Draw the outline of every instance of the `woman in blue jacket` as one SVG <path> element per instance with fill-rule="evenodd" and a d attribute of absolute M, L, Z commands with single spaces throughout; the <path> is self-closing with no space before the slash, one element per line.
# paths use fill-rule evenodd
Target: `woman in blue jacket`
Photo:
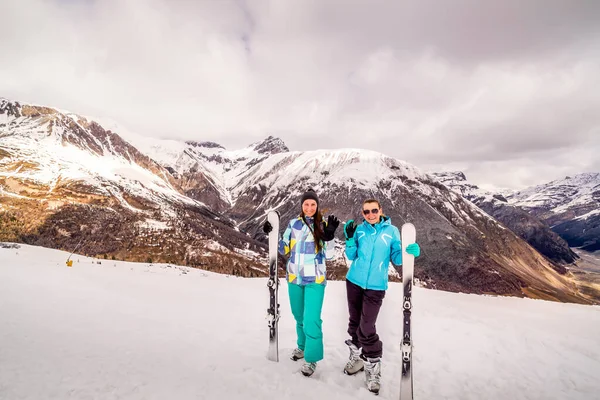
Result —
<path fill-rule="evenodd" d="M 347 374 L 352 375 L 364 369 L 367 387 L 370 391 L 378 393 L 380 387 L 382 343 L 376 331 L 376 320 L 388 286 L 388 268 L 390 261 L 396 265 L 402 265 L 402 253 L 399 230 L 396 226 L 392 225 L 389 217 L 383 215 L 380 203 L 374 199 L 364 200 L 362 208 L 364 220 L 359 226 L 352 219 L 344 225 L 346 244 L 345 254 L 352 263 L 346 276 L 347 297 L 349 313 L 348 333 L 352 339 L 345 340 L 350 349 L 350 359 L 343 370 Z M 416 257 L 420 256 L 420 246 L 415 243 L 407 246 L 406 252 Z"/>

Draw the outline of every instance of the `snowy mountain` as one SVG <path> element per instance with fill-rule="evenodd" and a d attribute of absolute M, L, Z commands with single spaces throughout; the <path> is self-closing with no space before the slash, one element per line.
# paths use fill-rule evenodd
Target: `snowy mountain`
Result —
<path fill-rule="evenodd" d="M 557 263 L 556 269 L 562 273 L 567 272 L 563 264 L 574 262 L 578 257 L 570 248 L 566 241 L 536 217 L 516 206 L 510 205 L 504 195 L 497 193 L 492 193 L 468 182 L 464 174 L 460 172 L 442 172 L 433 174 L 438 180 L 470 201 L 492 216 L 514 232 L 542 254 Z"/>
<path fill-rule="evenodd" d="M 266 360 L 268 337 L 265 313 L 268 303 L 266 278 L 239 278 L 171 264 L 154 264 L 99 260 L 75 255 L 72 269 L 64 265 L 69 253 L 25 245 L 13 249 L 0 246 L 0 313 L 3 321 L 0 338 L 0 398 L 29 400 L 98 399 L 176 399 L 180 400 L 217 399 L 398 399 L 401 365 L 402 285 L 391 283 L 376 324 L 383 344 L 381 393 L 376 398 L 364 388 L 364 373 L 348 377 L 341 372 L 349 356 L 345 344 L 348 317 L 344 282 L 329 282 L 323 308 L 324 356 L 313 376 L 307 379 L 299 372 L 300 364 L 287 358 L 295 344 L 295 323 L 290 310 L 286 285 L 280 287 L 281 318 L 279 323 L 280 363 Z M 414 387 L 415 399 L 558 400 L 596 400 L 600 391 L 600 311 L 599 307 L 504 297 L 459 294 L 414 287 L 413 292 Z"/>
<path fill-rule="evenodd" d="M 129 138 L 135 145 L 170 171 L 185 195 L 191 198 L 210 204 L 212 208 L 220 212 L 229 210 L 236 205 L 240 190 L 239 186 L 243 172 L 264 161 L 272 155 L 290 151 L 280 139 L 271 137 L 239 150 L 229 151 L 218 144 L 211 142 L 196 142 L 192 141 L 180 142 L 168 140 L 150 140 L 142 137 L 129 135 Z"/>
<path fill-rule="evenodd" d="M 188 198 L 179 194 L 170 181 L 171 176 L 154 161 L 141 153 L 135 148 L 110 131 L 105 131 L 100 125 L 71 113 L 63 113 L 53 109 L 12 103 L 4 99 L 0 99 L 0 121 L 2 145 L 3 149 L 2 162 L 6 184 L 14 190 L 8 192 L 19 191 L 19 184 L 27 186 L 43 185 L 49 193 L 58 192 L 55 200 L 59 206 L 68 202 L 68 191 L 75 185 L 77 191 L 88 191 L 90 195 L 110 196 L 114 198 L 125 208 L 134 209 L 133 205 L 125 199 L 127 195 L 149 200 L 163 207 L 167 207 L 175 201 L 193 204 Z"/>
<path fill-rule="evenodd" d="M 600 249 L 600 173 L 583 173 L 575 176 L 553 181 L 546 184 L 540 185 L 516 192 L 507 197 L 509 202 L 526 210 L 544 221 L 573 247 L 579 247 L 585 250 L 592 251 Z"/>
<path fill-rule="evenodd" d="M 507 201 L 503 195 L 499 193 L 493 193 L 480 188 L 476 185 L 469 183 L 463 172 L 459 171 L 454 171 L 450 172 L 446 171 L 447 172 L 435 172 L 431 174 L 438 180 L 455 191 L 459 192 L 464 197 L 474 203 L 482 203 L 486 202 L 493 203 L 506 203 Z"/>
<path fill-rule="evenodd" d="M 171 173 L 116 134 L 95 122 L 72 113 L 0 99 L 0 231 L 4 240 L 15 240 L 73 250 L 81 241 L 81 250 L 88 254 L 120 259 L 149 260 L 171 262 L 178 261 L 224 272 L 237 271 L 244 275 L 265 274 L 258 258 L 264 246 L 238 231 L 233 221 L 204 204 L 187 196 Z"/>
<path fill-rule="evenodd" d="M 0 111 L 0 239 L 72 250 L 82 241 L 81 251 L 88 255 L 125 260 L 179 263 L 236 275 L 260 276 L 265 274 L 264 254 L 266 239 L 260 228 L 268 209 L 278 209 L 285 223 L 299 212 L 299 196 L 310 186 L 319 193 L 323 212 L 336 214 L 341 220 L 360 219 L 361 200 L 372 197 L 380 199 L 385 212 L 397 226 L 409 221 L 417 225 L 417 238 L 423 249 L 415 275 L 425 284 L 438 289 L 476 293 L 491 293 L 578 302 L 593 302 L 597 295 L 581 292 L 577 281 L 556 271 L 556 266 L 479 208 L 412 165 L 376 152 L 357 149 L 290 151 L 280 139 L 271 137 L 239 150 L 228 150 L 215 143 L 148 139 L 123 130 L 123 139 L 118 127 L 105 128 L 90 119 L 48 108 L 3 100 Z M 343 278 L 348 267 L 342 258 L 328 265 L 328 278 Z M 338 243 L 342 243 L 342 231 L 338 229 Z M 392 268 L 392 279 L 398 278 Z"/>
<path fill-rule="evenodd" d="M 199 192 L 195 198 L 208 203 L 207 194 L 215 204 L 215 193 L 227 193 L 216 202 L 222 206 L 230 203 L 231 209 L 224 211 L 238 222 L 241 230 L 252 233 L 254 238 L 261 239 L 260 223 L 269 209 L 277 209 L 285 222 L 296 215 L 299 209 L 298 198 L 309 186 L 318 191 L 322 206 L 343 220 L 360 218 L 360 201 L 372 197 L 381 199 L 385 212 L 398 224 L 408 221 L 415 223 L 423 236 L 424 246 L 429 248 L 423 255 L 425 268 L 417 269 L 417 276 L 437 288 L 455 291 L 508 293 L 520 294 L 525 286 L 535 288 L 527 295 L 561 297 L 554 284 L 559 281 L 560 291 L 574 293 L 567 279 L 554 273 L 554 269 L 562 273 L 566 271 L 546 261 L 482 212 L 442 186 L 413 166 L 380 153 L 356 149 L 320 150 L 301 152 L 285 151 L 285 147 L 277 138 L 268 137 L 263 144 L 254 144 L 240 151 L 230 152 L 218 146 L 196 146 L 192 150 L 188 144 L 171 163 L 163 161 L 163 167 L 177 171 L 178 176 L 190 176 L 197 170 L 210 177 L 212 192 Z M 330 277 L 342 278 L 345 274 L 345 263 L 337 262 L 330 267 Z M 276 150 L 267 154 L 253 150 L 259 146 Z M 531 266 L 524 272 L 521 265 Z M 342 240 L 341 229 L 337 236 Z"/>

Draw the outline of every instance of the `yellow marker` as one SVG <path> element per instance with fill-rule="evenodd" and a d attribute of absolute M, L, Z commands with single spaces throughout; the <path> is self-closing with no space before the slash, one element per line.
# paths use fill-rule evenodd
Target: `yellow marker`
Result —
<path fill-rule="evenodd" d="M 66 263 L 66 264 L 68 267 L 72 267 L 73 264 L 73 260 L 68 260 Z"/>

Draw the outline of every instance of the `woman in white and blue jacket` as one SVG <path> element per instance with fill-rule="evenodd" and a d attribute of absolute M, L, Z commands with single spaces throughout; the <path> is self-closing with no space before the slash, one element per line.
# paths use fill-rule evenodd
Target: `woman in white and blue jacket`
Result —
<path fill-rule="evenodd" d="M 305 362 L 301 368 L 301 372 L 306 376 L 310 376 L 314 373 L 318 361 L 322 360 L 324 355 L 321 313 L 323 304 L 326 282 L 326 267 L 325 260 L 334 257 L 333 246 L 328 247 L 326 242 L 331 241 L 339 224 L 339 220 L 335 216 L 329 215 L 326 223 L 319 209 L 319 200 L 317 194 L 310 188 L 300 199 L 301 211 L 300 215 L 289 222 L 279 242 L 279 252 L 288 257 L 286 273 L 291 310 L 296 321 L 297 341 L 297 348 L 292 351 L 291 359 L 295 361 L 304 358 Z M 267 220 L 262 230 L 267 233 L 273 229 Z"/>
<path fill-rule="evenodd" d="M 343 226 L 346 242 L 345 254 L 352 263 L 346 275 L 346 282 L 349 317 L 348 332 L 351 338 L 345 341 L 350 349 L 350 359 L 343 370 L 350 375 L 366 369 L 366 381 L 369 391 L 379 392 L 380 373 L 382 352 L 382 343 L 376 331 L 376 320 L 388 286 L 388 269 L 390 261 L 396 265 L 402 265 L 402 253 L 399 230 L 391 222 L 390 218 L 383 215 L 380 203 L 374 199 L 368 199 L 363 202 L 362 210 L 365 220 L 358 226 L 352 219 Z M 415 243 L 407 246 L 407 252 L 417 257 L 421 254 L 419 244 Z"/>

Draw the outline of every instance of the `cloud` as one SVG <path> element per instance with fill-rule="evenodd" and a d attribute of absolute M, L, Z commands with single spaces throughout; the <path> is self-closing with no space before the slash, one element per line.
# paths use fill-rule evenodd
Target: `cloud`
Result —
<path fill-rule="evenodd" d="M 235 149 L 275 133 L 294 150 L 349 147 L 371 149 L 408 161 L 424 169 L 450 169 L 459 165 L 475 183 L 519 188 L 583 171 L 599 171 L 600 137 L 600 97 L 595 89 L 600 82 L 600 2 L 547 0 L 482 2 L 477 0 L 445 2 L 333 1 L 273 1 L 89 0 L 26 0 L 0 3 L 0 96 L 68 109 L 81 114 L 108 117 L 141 134 L 156 137 L 215 141 Z"/>

